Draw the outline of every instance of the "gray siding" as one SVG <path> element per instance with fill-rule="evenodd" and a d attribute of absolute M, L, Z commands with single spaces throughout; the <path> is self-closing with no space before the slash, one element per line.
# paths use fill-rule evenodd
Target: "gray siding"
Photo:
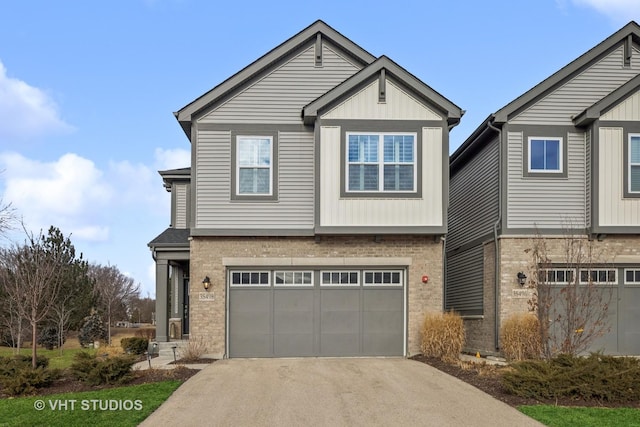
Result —
<path fill-rule="evenodd" d="M 568 174 L 567 178 L 538 177 L 523 177 L 523 145 L 523 132 L 508 132 L 508 143 L 507 228 L 525 228 L 530 229 L 535 227 L 561 229 L 569 227 L 574 228 L 585 228 L 586 180 L 585 137 L 583 133 L 570 133 L 562 139 L 567 145 L 567 164 Z"/>
<path fill-rule="evenodd" d="M 583 72 L 525 110 L 509 122 L 513 124 L 538 124 L 547 125 L 551 124 L 566 125 L 572 125 L 572 116 L 578 114 L 635 76 L 640 72 L 640 52 L 634 47 L 631 66 L 627 68 L 623 67 L 623 48 L 622 43 L 618 48 Z"/>
<path fill-rule="evenodd" d="M 196 202 L 195 229 L 312 229 L 314 225 L 314 137 L 312 132 L 279 132 L 278 137 L 278 200 L 274 202 L 231 201 L 231 131 L 205 131 L 199 130 L 196 146 Z"/>
<path fill-rule="evenodd" d="M 483 285 L 484 249 L 482 243 L 463 252 L 447 255 L 447 285 L 445 299 L 445 310 L 451 310 L 452 309 L 463 315 L 478 315 L 483 313 Z"/>
<path fill-rule="evenodd" d="M 304 106 L 356 73 L 361 68 L 342 56 L 325 43 L 323 47 L 323 62 L 322 67 L 315 67 L 314 45 L 310 46 L 304 51 L 198 120 L 201 123 L 250 123 L 299 124 L 301 120 L 301 112 Z"/>
<path fill-rule="evenodd" d="M 487 234 L 492 230 L 493 225 L 498 218 L 499 198 L 498 138 L 497 137 L 489 143 L 471 160 L 458 172 L 450 180 L 450 204 L 448 214 L 447 250 L 452 250 Z"/>

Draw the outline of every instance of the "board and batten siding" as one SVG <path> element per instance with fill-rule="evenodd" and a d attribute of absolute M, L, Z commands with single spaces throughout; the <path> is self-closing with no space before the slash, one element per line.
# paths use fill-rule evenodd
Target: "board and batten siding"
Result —
<path fill-rule="evenodd" d="M 530 229 L 535 227 L 555 229 L 576 228 L 584 228 L 586 224 L 586 172 L 585 137 L 584 133 L 569 133 L 563 139 L 567 145 L 567 178 L 545 177 L 523 177 L 523 152 L 524 144 L 522 132 L 508 132 L 507 228 L 523 228 Z"/>
<path fill-rule="evenodd" d="M 352 198 L 341 198 L 341 169 L 345 166 L 340 164 L 341 130 L 340 126 L 322 126 L 320 133 L 321 137 L 320 150 L 320 226 L 346 226 L 443 226 L 443 208 L 442 155 L 443 139 L 442 128 L 422 128 L 422 198 L 376 198 L 375 193 L 369 198 L 356 197 Z"/>
<path fill-rule="evenodd" d="M 487 234 L 491 232 L 494 224 L 498 217 L 499 203 L 499 147 L 497 136 L 485 146 L 450 179 L 450 202 L 448 214 L 447 250 L 452 250 Z"/>
<path fill-rule="evenodd" d="M 303 107 L 356 73 L 361 67 L 323 43 L 323 62 L 321 67 L 315 66 L 314 44 L 296 56 L 199 119 L 198 123 L 247 123 L 300 124 Z"/>
<path fill-rule="evenodd" d="M 231 193 L 231 131 L 208 131 L 198 130 L 196 149 L 196 200 L 195 229 L 293 229 L 312 230 L 314 226 L 314 137 L 312 132 L 278 132 L 278 200 L 273 202 L 232 201 L 230 197 Z"/>
<path fill-rule="evenodd" d="M 188 190 L 188 184 L 175 184 L 175 221 L 174 228 L 180 229 L 184 229 L 188 228 L 188 219 L 187 215 L 188 197 L 187 198 Z"/>
<path fill-rule="evenodd" d="M 624 47 L 621 45 L 599 61 L 558 88 L 510 120 L 510 124 L 572 125 L 572 117 L 580 113 L 626 82 L 640 73 L 640 51 L 634 46 L 630 67 L 623 67 Z"/>
<path fill-rule="evenodd" d="M 623 198 L 623 166 L 623 155 L 624 133 L 622 127 L 599 127 L 599 145 L 598 200 L 599 226 L 640 226 L 640 198 Z"/>
<path fill-rule="evenodd" d="M 323 119 L 356 119 L 379 120 L 389 119 L 412 120 L 442 120 L 441 116 L 417 100 L 387 78 L 386 85 L 386 102 L 378 102 L 378 80 L 376 80 L 322 116 Z"/>
<path fill-rule="evenodd" d="M 447 256 L 447 274 L 445 302 L 445 310 L 454 310 L 463 315 L 478 315 L 483 314 L 484 246 L 480 244 L 461 252 Z"/>

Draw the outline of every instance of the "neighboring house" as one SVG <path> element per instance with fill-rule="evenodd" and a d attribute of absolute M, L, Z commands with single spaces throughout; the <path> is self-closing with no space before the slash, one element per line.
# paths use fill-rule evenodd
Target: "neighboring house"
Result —
<path fill-rule="evenodd" d="M 157 340 L 186 337 L 203 340 L 209 353 L 222 357 L 409 355 L 419 352 L 421 323 L 425 312 L 443 310 L 443 238 L 447 229 L 449 130 L 460 121 L 462 110 L 385 56 L 376 58 L 319 20 L 175 113 L 192 146 L 192 168 L 159 172 L 172 196 L 172 226 L 150 243 L 156 262 Z"/>
<path fill-rule="evenodd" d="M 561 263 L 558 244 L 566 231 L 594 241 L 597 250 L 606 253 L 601 265 L 593 265 L 593 276 L 598 285 L 610 287 L 613 296 L 610 308 L 611 331 L 593 347 L 614 354 L 640 354 L 640 26 L 632 22 L 485 120 L 450 158 L 450 202 L 446 243 L 446 270 L 445 309 L 454 309 L 465 316 L 469 349 L 493 352 L 500 348 L 499 329 L 502 322 L 514 312 L 527 311 L 531 293 L 519 284 L 518 272 L 532 277 L 532 256 L 523 252 L 532 246 L 532 236 L 537 233 L 547 238 L 556 253 L 552 259 L 556 264 L 549 273 L 559 286 L 566 282 L 566 270 Z"/>

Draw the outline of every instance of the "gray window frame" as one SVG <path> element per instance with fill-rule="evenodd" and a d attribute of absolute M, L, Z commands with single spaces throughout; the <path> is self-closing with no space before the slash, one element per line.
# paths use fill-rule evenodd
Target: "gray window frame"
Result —
<path fill-rule="evenodd" d="M 258 130 L 231 131 L 231 180 L 230 199 L 233 201 L 245 201 L 249 202 L 262 201 L 278 201 L 278 132 Z M 271 175 L 271 194 L 266 195 L 254 194 L 238 194 L 237 188 L 238 182 L 237 172 L 238 168 L 237 162 L 238 160 L 238 139 L 243 137 L 270 138 L 272 142 Z"/>
<path fill-rule="evenodd" d="M 330 123 L 341 127 L 340 154 L 341 173 L 340 180 L 340 198 L 347 198 L 405 199 L 410 198 L 422 198 L 422 171 L 423 165 L 422 152 L 422 129 L 426 126 L 442 126 L 441 122 L 392 121 L 356 120 L 331 120 Z M 348 173 L 347 151 L 348 147 L 347 133 L 352 134 L 358 133 L 367 134 L 415 134 L 415 156 L 414 160 L 416 189 L 412 192 L 402 191 L 369 191 L 365 192 L 347 191 Z"/>
<path fill-rule="evenodd" d="M 636 131 L 636 132 L 629 130 L 625 129 L 623 133 L 623 144 L 624 146 L 623 151 L 624 165 L 623 188 L 623 192 L 624 198 L 640 198 L 640 190 L 636 191 L 631 191 L 631 157 L 630 153 L 631 149 L 631 137 L 640 137 L 640 132 Z"/>

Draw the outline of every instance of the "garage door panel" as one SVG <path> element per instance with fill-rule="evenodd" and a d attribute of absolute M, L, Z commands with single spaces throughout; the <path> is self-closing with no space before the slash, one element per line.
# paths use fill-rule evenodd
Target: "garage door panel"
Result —
<path fill-rule="evenodd" d="M 379 289 L 365 288 L 363 299 L 363 311 L 402 311 L 403 307 L 403 294 L 397 289 Z"/>
<path fill-rule="evenodd" d="M 322 332 L 320 338 L 320 355 L 325 356 L 353 356 L 360 355 L 360 337 L 359 333 L 328 333 Z"/>
<path fill-rule="evenodd" d="M 403 355 L 404 350 L 404 286 L 382 285 L 358 285 L 357 277 L 364 278 L 363 272 L 353 273 L 358 269 L 350 269 L 349 282 L 320 283 L 316 269 L 316 283 L 292 284 L 286 283 L 287 273 L 270 271 L 269 285 L 247 287 L 229 286 L 229 351 L 231 357 L 279 357 L 312 356 L 387 356 Z"/>
<path fill-rule="evenodd" d="M 279 333 L 274 336 L 275 355 L 280 357 L 295 356 L 314 356 L 314 344 L 313 333 Z"/>
<path fill-rule="evenodd" d="M 392 333 L 398 335 L 398 331 L 401 331 L 404 317 L 402 312 L 397 312 L 388 311 L 384 312 L 363 312 L 363 334 L 378 333 Z"/>
<path fill-rule="evenodd" d="M 321 307 L 330 307 L 332 311 L 350 311 L 359 309 L 360 299 L 360 289 L 321 289 Z"/>
<path fill-rule="evenodd" d="M 377 356 L 402 356 L 403 340 L 403 335 L 396 332 L 394 333 L 365 333 L 363 336 L 363 352 L 368 355 Z"/>
<path fill-rule="evenodd" d="M 272 347 L 273 339 L 273 334 L 261 334 L 243 333 L 241 334 L 230 334 L 230 339 L 233 343 L 230 356 L 233 357 L 273 357 Z"/>
<path fill-rule="evenodd" d="M 640 287 L 635 286 L 626 288 L 622 293 L 623 297 L 621 303 L 620 317 L 621 337 L 621 353 L 628 354 L 640 355 Z"/>
<path fill-rule="evenodd" d="M 230 309 L 232 313 L 241 312 L 268 311 L 269 313 L 272 309 L 271 304 L 271 294 L 269 289 L 232 289 L 233 297 L 230 301 Z"/>
<path fill-rule="evenodd" d="M 335 334 L 344 332 L 347 333 L 359 333 L 360 315 L 358 311 L 324 311 L 321 313 L 320 324 L 321 332 Z"/>

